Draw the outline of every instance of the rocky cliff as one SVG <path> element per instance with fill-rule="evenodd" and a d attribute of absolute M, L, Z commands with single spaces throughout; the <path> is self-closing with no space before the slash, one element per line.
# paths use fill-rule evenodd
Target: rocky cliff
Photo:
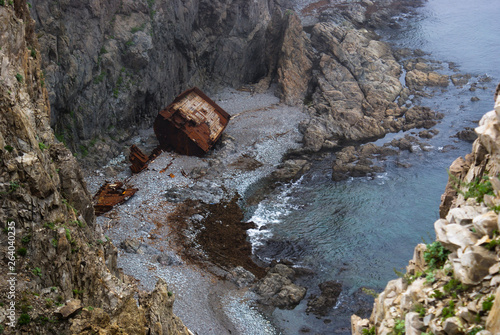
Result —
<path fill-rule="evenodd" d="M 314 152 L 324 149 L 337 149 L 349 142 L 361 142 L 382 136 L 387 133 L 422 125 L 429 117 L 403 106 L 415 85 L 410 83 L 432 82 L 427 71 L 407 71 L 408 88 L 404 88 L 400 81 L 401 68 L 388 45 L 377 40 L 378 36 L 365 29 L 394 23 L 390 16 L 419 4 L 421 1 L 338 1 L 313 3 L 296 14 L 292 9 L 298 1 L 282 0 L 231 1 L 227 0 L 210 1 L 204 0 L 180 1 L 146 0 L 138 1 L 122 0 L 103 3 L 98 1 L 61 1 L 40 0 L 31 2 L 31 14 L 35 20 L 41 48 L 45 81 L 49 88 L 49 98 L 52 109 L 51 124 L 58 140 L 63 141 L 87 163 L 100 163 L 119 154 L 122 149 L 122 143 L 140 128 L 150 127 L 159 110 L 171 102 L 174 97 L 188 87 L 195 85 L 211 92 L 222 86 L 240 87 L 245 85 L 256 91 L 266 90 L 271 83 L 277 83 L 277 94 L 286 104 L 306 106 L 311 118 L 301 126 L 306 150 Z M 319 13 L 313 23 L 304 27 L 299 18 L 312 11 Z M 447 85 L 448 79 L 433 73 L 431 77 L 440 79 L 440 85 Z"/>
<path fill-rule="evenodd" d="M 159 282 L 151 295 L 138 292 L 132 281 L 118 271 L 116 264 L 117 250 L 102 234 L 95 222 L 94 210 L 77 162 L 69 150 L 55 139 L 50 126 L 50 110 L 45 77 L 41 69 L 42 58 L 35 32 L 35 24 L 30 17 L 28 6 L 24 0 L 0 1 L 0 218 L 3 230 L 0 237 L 1 260 L 0 289 L 1 302 L 0 317 L 2 332 L 8 334 L 114 334 L 118 333 L 137 334 L 188 334 L 188 330 L 172 312 L 174 297 L 168 290 L 165 282 Z"/>
<path fill-rule="evenodd" d="M 422 333 L 443 334 L 500 334 L 500 274 L 499 270 L 500 252 L 500 222 L 499 218 L 500 192 L 500 101 L 497 88 L 495 110 L 485 114 L 476 130 L 479 138 L 474 142 L 472 153 L 463 158 L 458 158 L 450 167 L 450 177 L 446 191 L 442 198 L 440 212 L 442 218 L 435 222 L 436 241 L 429 244 L 419 244 L 415 249 L 414 256 L 402 278 L 389 282 L 386 288 L 376 299 L 370 319 L 363 320 L 356 316 L 352 316 L 352 334 L 418 334 Z"/>
<path fill-rule="evenodd" d="M 124 141 L 140 127 L 150 127 L 159 110 L 169 104 L 175 96 L 187 88 L 195 85 L 205 89 L 214 89 L 220 85 L 240 86 L 270 77 L 272 71 L 276 71 L 278 49 L 281 43 L 283 8 L 287 8 L 287 0 L 235 1 L 225 0 L 217 1 L 199 0 L 187 1 L 123 0 L 106 2 L 94 1 L 67 1 L 57 2 L 44 0 L 31 2 L 31 14 L 36 21 L 43 59 L 43 67 L 50 93 L 49 97 L 52 108 L 51 123 L 58 139 L 67 143 L 84 157 L 91 151 L 101 152 L 101 158 L 115 157 L 119 151 L 112 143 Z"/>

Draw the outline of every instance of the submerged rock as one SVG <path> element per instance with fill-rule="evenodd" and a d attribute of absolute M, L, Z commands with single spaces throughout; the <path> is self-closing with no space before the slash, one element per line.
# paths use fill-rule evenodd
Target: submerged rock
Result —
<path fill-rule="evenodd" d="M 325 316 L 329 311 L 336 303 L 342 291 L 342 283 L 335 281 L 327 281 L 318 285 L 322 293 L 318 296 L 313 296 L 308 300 L 307 306 L 306 313 L 312 313 L 321 316 Z"/>

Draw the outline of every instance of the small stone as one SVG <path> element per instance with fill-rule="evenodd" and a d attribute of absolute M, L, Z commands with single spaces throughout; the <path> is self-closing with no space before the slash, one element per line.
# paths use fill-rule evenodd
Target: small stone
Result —
<path fill-rule="evenodd" d="M 256 277 L 252 273 L 240 266 L 238 266 L 231 271 L 231 281 L 236 284 L 239 288 L 242 288 L 248 286 L 255 281 Z"/>
<path fill-rule="evenodd" d="M 124 249 L 126 253 L 138 253 L 139 248 L 141 247 L 141 243 L 139 240 L 135 239 L 124 239 L 120 244 L 120 248 Z"/>
<path fill-rule="evenodd" d="M 490 267 L 489 272 L 490 275 L 493 275 L 499 272 L 500 270 L 500 263 L 495 263 L 494 265 Z"/>
<path fill-rule="evenodd" d="M 455 315 L 463 319 L 469 323 L 474 323 L 475 317 L 475 315 L 470 312 L 467 307 L 458 307 Z"/>
<path fill-rule="evenodd" d="M 455 316 L 456 317 L 451 317 L 446 319 L 443 324 L 443 330 L 448 334 L 456 334 L 461 333 L 463 332 L 459 330 L 462 328 L 463 322 L 462 320 Z"/>
<path fill-rule="evenodd" d="M 478 233 L 484 235 L 488 235 L 491 239 L 493 236 L 493 232 L 498 229 L 498 215 L 493 211 L 478 216 L 473 219 L 473 225 L 477 232 Z"/>
<path fill-rule="evenodd" d="M 158 256 L 157 259 L 158 263 L 165 266 L 173 266 L 182 265 L 183 263 L 179 256 L 172 251 L 168 251 L 163 254 Z"/>
<path fill-rule="evenodd" d="M 82 309 L 81 301 L 78 299 L 70 299 L 67 303 L 56 312 L 59 315 L 64 319 L 65 319 L 69 318 L 73 316 Z"/>
<path fill-rule="evenodd" d="M 430 322 L 434 317 L 434 315 L 432 314 L 428 314 L 424 317 L 423 322 L 425 326 L 429 326 Z"/>
<path fill-rule="evenodd" d="M 500 284 L 500 275 L 497 275 L 493 277 L 490 282 L 490 286 L 493 287 L 498 287 Z"/>

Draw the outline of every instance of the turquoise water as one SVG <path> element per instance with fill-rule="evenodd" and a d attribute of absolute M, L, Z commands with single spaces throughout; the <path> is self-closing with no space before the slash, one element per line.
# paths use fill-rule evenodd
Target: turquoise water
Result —
<path fill-rule="evenodd" d="M 441 133 L 427 142 L 433 147 L 429 152 L 403 153 L 397 159 L 410 164 L 409 168 L 398 167 L 393 163 L 389 163 L 386 172 L 373 178 L 356 178 L 336 183 L 330 180 L 330 168 L 333 157 L 315 163 L 312 171 L 296 182 L 284 185 L 248 214 L 250 219 L 262 226 L 260 231 L 250 232 L 256 247 L 255 254 L 263 260 L 288 259 L 313 271 L 314 275 L 303 278 L 303 284 L 309 288 L 308 294 L 317 293 L 317 284 L 326 280 L 339 280 L 345 287 L 338 305 L 327 317 L 303 316 L 307 301 L 303 301 L 294 311 L 275 310 L 274 321 L 284 334 L 297 334 L 304 328 L 313 330 L 315 334 L 349 333 L 350 315 L 356 311 L 359 288 L 366 287 L 381 291 L 389 280 L 397 278 L 393 270 L 405 267 L 412 256 L 415 245 L 423 240 L 429 242 L 434 239 L 433 223 L 438 219 L 440 198 L 447 181 L 447 169 L 456 158 L 471 152 L 471 144 L 449 137 L 466 127 L 475 127 L 478 120 L 493 107 L 493 92 L 500 79 L 500 67 L 497 60 L 500 50 L 500 26 L 497 22 L 500 12 L 500 1 L 431 0 L 418 10 L 418 15 L 401 18 L 402 29 L 381 31 L 382 38 L 398 47 L 419 48 L 431 54 L 431 58 L 443 61 L 443 73 L 452 74 L 447 62 L 454 62 L 462 73 L 471 73 L 475 82 L 486 75 L 492 78 L 491 82 L 479 83 L 486 88 L 470 92 L 470 85 L 460 88 L 451 87 L 433 91 L 434 97 L 423 99 L 420 103 L 446 115 L 443 121 L 435 127 Z M 405 135 L 401 133 L 388 136 L 379 143 Z M 441 150 L 448 145 L 453 145 L 452 151 Z M 479 102 L 471 102 L 471 97 L 479 97 Z"/>

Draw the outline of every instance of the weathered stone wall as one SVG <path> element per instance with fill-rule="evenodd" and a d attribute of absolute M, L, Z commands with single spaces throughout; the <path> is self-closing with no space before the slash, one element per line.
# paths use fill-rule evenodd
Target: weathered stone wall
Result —
<path fill-rule="evenodd" d="M 12 3 L 5 2 L 0 8 L 0 218 L 3 230 L 0 237 L 1 260 L 0 293 L 2 304 L 0 315 L 3 324 L 11 301 L 16 302 L 15 329 L 6 326 L 4 333 L 43 334 L 93 333 L 111 330 L 131 334 L 144 334 L 150 329 L 156 334 L 162 334 L 161 328 L 169 328 L 172 334 L 187 334 L 185 327 L 172 313 L 173 296 L 167 292 L 166 283 L 160 282 L 153 294 L 141 296 L 140 305 L 134 297 L 137 293 L 136 287 L 118 271 L 116 264 L 117 250 L 102 234 L 95 222 L 94 211 L 79 166 L 70 151 L 55 139 L 49 123 L 50 110 L 45 78 L 41 70 L 41 55 L 27 4 L 24 0 L 17 0 Z M 8 264 L 16 273 L 15 298 L 8 298 L 9 288 Z M 8 236 L 15 236 L 14 250 L 8 249 Z M 74 315 L 85 307 L 82 315 Z"/>
<path fill-rule="evenodd" d="M 385 290 L 376 297 L 372 315 L 369 320 L 363 320 L 354 315 L 352 319 L 352 334 L 370 333 L 379 334 L 400 333 L 404 331 L 408 334 L 419 334 L 423 332 L 435 334 L 473 334 L 480 333 L 484 335 L 500 333 L 500 274 L 499 270 L 500 254 L 500 224 L 498 212 L 500 201 L 500 180 L 498 176 L 500 169 L 500 98 L 496 97 L 495 110 L 485 114 L 476 129 L 479 138 L 474 142 L 472 153 L 455 161 L 450 169 L 451 174 L 446 193 L 442 196 L 441 219 L 435 222 L 436 240 L 433 246 L 420 244 L 415 248 L 414 258 L 410 261 L 405 277 L 389 282 Z M 429 252 L 438 245 L 444 246 L 441 253 L 445 262 L 436 266 L 431 265 L 432 259 L 438 259 Z M 470 193 L 474 189 L 482 192 Z"/>

